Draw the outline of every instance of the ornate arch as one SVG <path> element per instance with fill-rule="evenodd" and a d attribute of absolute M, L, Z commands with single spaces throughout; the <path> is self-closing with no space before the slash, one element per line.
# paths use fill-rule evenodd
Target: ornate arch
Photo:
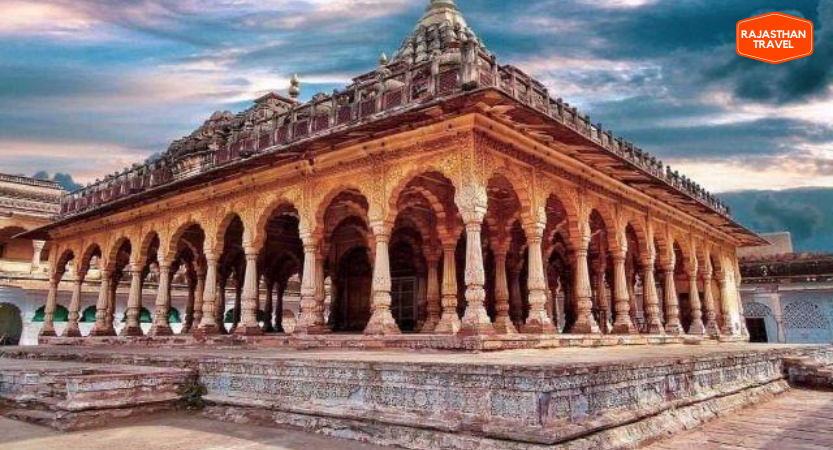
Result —
<path fill-rule="evenodd" d="M 388 203 L 387 220 L 390 221 L 394 220 L 397 214 L 397 204 L 401 195 L 410 184 L 420 176 L 433 172 L 441 175 L 450 182 L 455 192 L 459 189 L 458 183 L 456 182 L 450 166 L 441 164 L 441 162 L 434 160 L 426 162 L 420 161 L 419 167 L 406 172 L 397 172 L 391 173 L 388 185 L 390 186 L 385 193 L 385 197 Z"/>
<path fill-rule="evenodd" d="M 526 171 L 529 173 L 523 174 L 516 168 L 501 162 L 494 162 L 494 164 L 489 164 L 482 180 L 484 187 L 488 188 L 491 181 L 497 177 L 502 177 L 508 182 L 519 202 L 519 209 L 522 225 L 527 226 L 537 223 L 546 221 L 544 214 L 543 208 L 539 206 L 534 196 L 534 176 L 532 171 Z"/>
<path fill-rule="evenodd" d="M 103 252 L 101 246 L 97 243 L 93 242 L 86 245 L 81 255 L 82 255 L 78 263 L 78 270 L 79 274 L 89 269 L 92 259 L 97 252 L 101 260 L 103 257 Z"/>
<path fill-rule="evenodd" d="M 140 247 L 134 251 L 135 255 L 135 263 L 143 267 L 149 262 L 151 247 L 155 238 L 158 242 L 159 247 L 157 251 L 157 258 L 160 259 L 165 255 L 160 255 L 164 246 L 161 235 L 155 230 L 152 229 L 147 231 L 142 231 L 141 241 Z"/>
<path fill-rule="evenodd" d="M 63 274 L 66 266 L 68 264 L 76 258 L 76 252 L 71 248 L 67 246 L 67 247 L 58 250 L 60 256 L 58 258 L 55 265 L 52 270 L 52 273 L 56 275 Z"/>
<path fill-rule="evenodd" d="M 326 226 L 325 215 L 332 203 L 340 194 L 353 191 L 365 199 L 368 204 L 368 211 L 365 212 L 365 222 L 369 222 L 369 212 L 371 199 L 362 183 L 356 182 L 339 182 L 333 187 L 327 190 L 325 194 L 315 198 L 312 204 L 312 210 L 315 212 L 313 216 L 313 224 L 315 228 L 312 231 L 315 236 L 323 236 L 326 231 Z"/>
<path fill-rule="evenodd" d="M 108 271 L 114 270 L 117 262 L 118 253 L 125 243 L 130 245 L 131 251 L 131 257 L 135 251 L 131 238 L 125 233 L 120 233 L 112 238 L 109 243 L 105 261 L 106 267 Z"/>
<path fill-rule="evenodd" d="M 257 216 L 252 231 L 252 242 L 256 248 L 261 248 L 266 239 L 266 228 L 269 222 L 277 212 L 281 215 L 293 215 L 298 218 L 299 222 L 304 219 L 298 207 L 299 201 L 298 195 L 291 195 L 280 194 L 260 198 L 256 212 Z M 303 230 L 303 225 L 299 223 L 299 228 Z"/>

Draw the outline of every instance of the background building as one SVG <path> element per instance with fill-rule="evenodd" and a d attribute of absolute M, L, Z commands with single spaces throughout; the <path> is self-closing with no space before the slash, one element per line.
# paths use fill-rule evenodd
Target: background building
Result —
<path fill-rule="evenodd" d="M 50 249 L 45 241 L 15 238 L 20 234 L 52 222 L 53 218 L 59 211 L 59 200 L 64 191 L 57 183 L 18 176 L 0 174 L 0 340 L 8 343 L 25 342 L 36 342 L 39 327 L 30 326 L 39 319 L 38 310 L 44 304 L 49 270 L 49 262 L 45 260 Z M 41 309 L 40 316 L 44 315 Z"/>
<path fill-rule="evenodd" d="M 743 281 L 741 289 L 747 326 L 752 342 L 807 343 L 833 343 L 833 254 L 794 253 L 789 233 L 777 233 L 763 236 L 774 243 L 772 247 L 757 247 L 741 250 L 741 270 Z"/>

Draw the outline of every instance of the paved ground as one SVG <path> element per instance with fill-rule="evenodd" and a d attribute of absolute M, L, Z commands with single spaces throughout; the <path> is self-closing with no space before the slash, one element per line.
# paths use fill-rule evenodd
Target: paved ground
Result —
<path fill-rule="evenodd" d="M 351 441 L 332 438 L 274 427 L 264 427 L 227 423 L 203 419 L 183 414 L 174 414 L 121 422 L 115 427 L 63 434 L 48 428 L 0 418 L 0 450 L 143 450 L 148 449 L 159 450 L 390 450 L 382 447 Z"/>
<path fill-rule="evenodd" d="M 26 347 L 27 352 L 60 353 L 75 355 L 80 353 L 92 355 L 101 354 L 109 356 L 113 354 L 162 357 L 174 360 L 198 357 L 214 357 L 275 360 L 294 359 L 385 363 L 389 362 L 417 364 L 424 363 L 459 364 L 484 364 L 508 366 L 566 366 L 629 363 L 649 361 L 662 361 L 727 353 L 797 348 L 802 345 L 786 345 L 725 343 L 698 345 L 648 345 L 590 348 L 568 348 L 537 350 L 508 350 L 497 352 L 472 353 L 396 350 L 297 350 L 273 348 L 207 347 L 166 347 L 163 355 L 154 347 L 84 347 L 50 346 Z"/>
<path fill-rule="evenodd" d="M 795 390 L 770 402 L 738 412 L 729 417 L 719 419 L 688 433 L 680 435 L 648 447 L 644 450 L 828 450 L 833 448 L 833 393 Z"/>

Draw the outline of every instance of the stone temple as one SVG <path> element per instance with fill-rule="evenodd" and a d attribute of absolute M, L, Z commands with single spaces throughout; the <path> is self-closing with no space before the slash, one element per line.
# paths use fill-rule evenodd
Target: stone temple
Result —
<path fill-rule="evenodd" d="M 51 270 L 39 348 L 6 350 L 2 357 L 88 363 L 65 388 L 68 401 L 50 408 L 81 423 L 100 412 L 154 409 L 176 397 L 173 385 L 200 384 L 213 417 L 287 424 L 338 436 L 412 448 L 628 448 L 786 390 L 787 366 L 800 374 L 833 361 L 830 347 L 749 347 L 741 300 L 738 249 L 767 242 L 733 220 L 726 205 L 694 182 L 570 106 L 520 68 L 501 64 L 468 24 L 454 0 L 431 0 L 422 19 L 394 54 L 343 89 L 299 102 L 301 83 L 295 76 L 287 96 L 269 92 L 243 113 L 216 112 L 190 135 L 174 142 L 160 158 L 108 176 L 61 199 L 58 220 L 21 236 L 48 242 Z M 124 396 L 96 396 L 96 374 L 125 379 Z M 73 285 L 66 324 L 54 325 L 60 283 Z M 292 279 L 301 282 L 298 315 L 283 305 Z M 83 294 L 95 264 L 97 297 L 88 305 Z M 78 323 L 87 309 L 95 312 L 87 334 Z M 173 310 L 182 311 L 181 326 L 172 326 Z"/>

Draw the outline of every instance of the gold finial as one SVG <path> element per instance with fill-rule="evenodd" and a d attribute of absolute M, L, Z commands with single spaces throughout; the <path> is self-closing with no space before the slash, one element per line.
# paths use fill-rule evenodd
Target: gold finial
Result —
<path fill-rule="evenodd" d="M 427 9 L 429 10 L 437 8 L 446 7 L 457 9 L 457 6 L 454 0 L 431 0 L 431 1 Z"/>
<path fill-rule="evenodd" d="M 294 74 L 290 80 L 290 86 L 288 92 L 292 99 L 297 100 L 301 92 L 300 87 L 300 82 L 297 74 Z"/>

